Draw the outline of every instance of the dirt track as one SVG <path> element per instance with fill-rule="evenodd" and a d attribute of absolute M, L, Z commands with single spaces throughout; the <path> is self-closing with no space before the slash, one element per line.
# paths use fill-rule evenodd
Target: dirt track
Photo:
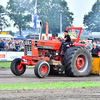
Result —
<path fill-rule="evenodd" d="M 40 90 L 29 90 L 13 91 L 0 91 L 0 100 L 100 100 L 100 88 L 80 88 L 78 89 L 56 89 Z"/>
<path fill-rule="evenodd" d="M 55 82 L 75 82 L 90 81 L 100 81 L 100 76 L 96 75 L 91 75 L 87 77 L 68 77 L 65 75 L 49 75 L 48 77 L 44 78 L 40 79 L 42 78 L 37 78 L 34 74 L 34 69 L 32 68 L 27 68 L 25 73 L 21 76 L 16 76 L 13 74 L 12 73 L 9 68 L 1 68 L 0 71 L 0 84 L 4 84 L 15 83 L 36 83 L 41 82 L 48 83 L 52 82 L 50 83 Z"/>
<path fill-rule="evenodd" d="M 13 99 L 18 100 L 100 100 L 100 88 L 77 88 L 73 89 L 52 89 L 44 90 L 46 89 L 38 90 L 23 90 L 17 91 L 19 90 L 9 91 L 0 91 L 0 100 L 15 100 Z M 100 76 L 95 75 L 91 75 L 87 77 L 67 77 L 64 75 L 59 75 L 54 76 L 50 75 L 47 77 L 43 79 L 37 78 L 34 74 L 34 69 L 30 68 L 32 69 L 27 68 L 26 72 L 21 76 L 17 76 L 13 75 L 11 71 L 9 70 L 11 69 L 5 68 L 0 68 L 0 84 L 18 83 L 31 83 L 44 82 L 48 83 L 57 82 L 73 82 L 90 81 L 100 81 Z"/>

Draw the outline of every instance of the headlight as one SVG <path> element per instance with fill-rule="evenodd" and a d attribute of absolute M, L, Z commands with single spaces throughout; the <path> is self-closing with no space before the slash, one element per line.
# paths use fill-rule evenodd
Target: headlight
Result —
<path fill-rule="evenodd" d="M 29 44 L 32 44 L 32 42 L 33 41 L 29 40 Z"/>
<path fill-rule="evenodd" d="M 32 44 L 32 41 L 30 40 L 24 40 L 23 44 L 24 42 L 24 45 Z"/>

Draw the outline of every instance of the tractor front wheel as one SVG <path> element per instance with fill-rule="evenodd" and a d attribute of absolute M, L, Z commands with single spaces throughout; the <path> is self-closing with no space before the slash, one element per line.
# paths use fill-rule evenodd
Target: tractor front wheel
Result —
<path fill-rule="evenodd" d="M 14 75 L 19 76 L 23 74 L 24 74 L 24 73 L 26 69 L 26 65 L 20 64 L 22 59 L 18 58 L 17 58 L 13 60 L 11 64 L 11 68 L 10 66 L 12 72 Z"/>
<path fill-rule="evenodd" d="M 45 61 L 41 60 L 42 61 L 38 61 L 35 66 L 34 71 L 35 75 L 40 78 L 44 78 L 45 77 L 49 74 L 50 70 L 50 68 L 49 64 Z"/>

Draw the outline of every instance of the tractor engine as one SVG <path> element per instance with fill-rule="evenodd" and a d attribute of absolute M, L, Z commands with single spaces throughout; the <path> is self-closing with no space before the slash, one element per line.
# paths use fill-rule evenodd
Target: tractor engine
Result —
<path fill-rule="evenodd" d="M 24 50 L 24 59 L 26 55 L 26 57 L 31 57 L 34 59 L 32 60 L 37 60 L 41 59 L 42 60 L 46 58 L 48 59 L 45 61 L 48 61 L 52 59 L 58 60 L 56 59 L 58 58 L 53 56 L 56 56 L 58 51 L 60 47 L 61 42 L 58 40 L 34 40 L 36 41 L 32 40 L 24 40 L 24 45 L 25 49 Z"/>
<path fill-rule="evenodd" d="M 36 65 L 37 62 L 41 60 L 47 61 L 50 66 L 50 73 L 62 73 L 64 69 L 63 69 L 62 65 L 63 61 L 62 58 L 63 60 L 63 56 L 58 57 L 60 56 L 58 56 L 58 51 L 60 47 L 61 43 L 59 40 L 24 40 L 24 44 L 25 48 L 24 52 L 24 56 L 22 56 L 22 60 L 23 59 L 27 60 L 28 63 L 26 64 L 32 65 Z M 25 64 L 25 63 L 26 62 L 22 63 Z"/>

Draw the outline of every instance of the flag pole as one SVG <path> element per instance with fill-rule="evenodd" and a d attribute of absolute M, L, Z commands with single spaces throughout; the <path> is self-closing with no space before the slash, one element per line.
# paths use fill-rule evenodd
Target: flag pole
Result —
<path fill-rule="evenodd" d="M 36 32 L 36 29 L 37 29 L 37 0 L 36 0 L 36 2 L 35 2 L 35 8 L 34 8 L 34 18 L 33 18 L 33 23 L 34 23 L 33 28 L 35 31 Z M 35 38 L 35 35 L 34 35 L 34 38 Z M 34 33 L 35 34 L 35 33 Z"/>

